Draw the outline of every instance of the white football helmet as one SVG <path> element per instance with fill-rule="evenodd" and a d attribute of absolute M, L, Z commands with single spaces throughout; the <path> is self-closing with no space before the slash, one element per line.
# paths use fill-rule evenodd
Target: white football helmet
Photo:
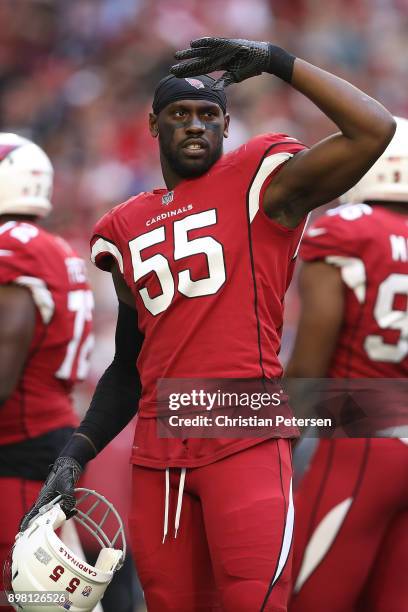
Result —
<path fill-rule="evenodd" d="M 397 124 L 396 131 L 393 138 L 385 151 L 377 161 L 356 185 L 339 198 L 342 203 L 357 203 L 383 201 L 408 202 L 408 120 L 403 118 L 395 117 Z"/>
<path fill-rule="evenodd" d="M 63 542 L 55 531 L 66 523 L 66 518 L 58 503 L 60 496 L 42 508 L 24 532 L 18 533 L 5 574 L 5 589 L 14 599 L 14 604 L 18 609 L 27 612 L 38 612 L 39 601 L 47 612 L 60 612 L 65 609 L 71 612 L 86 612 L 94 609 L 102 597 L 114 574 L 123 564 L 126 552 L 126 544 L 122 520 L 113 505 L 104 497 L 95 491 L 79 488 L 74 491 L 80 496 L 76 505 L 77 514 L 73 518 L 94 537 L 100 548 L 99 556 L 94 566 L 89 564 Z"/>
<path fill-rule="evenodd" d="M 43 217 L 51 211 L 51 197 L 53 181 L 53 167 L 48 157 L 41 148 L 26 138 L 10 133 L 0 133 L 0 215 L 5 214 L 33 215 Z"/>

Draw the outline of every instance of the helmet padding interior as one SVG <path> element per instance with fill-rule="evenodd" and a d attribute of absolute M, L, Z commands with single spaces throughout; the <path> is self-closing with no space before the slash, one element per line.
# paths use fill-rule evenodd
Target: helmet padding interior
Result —
<path fill-rule="evenodd" d="M 103 572 L 109 572 L 114 570 L 122 557 L 123 551 L 112 548 L 104 548 L 100 550 L 95 566 L 96 569 Z"/>

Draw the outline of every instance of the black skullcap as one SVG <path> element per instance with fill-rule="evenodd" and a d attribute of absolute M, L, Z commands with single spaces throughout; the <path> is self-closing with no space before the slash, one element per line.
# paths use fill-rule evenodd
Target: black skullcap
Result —
<path fill-rule="evenodd" d="M 155 92 L 152 106 L 153 112 L 157 115 L 169 104 L 179 100 L 198 99 L 204 99 L 215 103 L 219 105 L 224 113 L 226 113 L 227 100 L 224 90 L 214 90 L 212 87 L 216 80 L 207 75 L 202 75 L 192 78 L 178 78 L 173 75 L 169 75 L 162 79 L 157 86 Z"/>

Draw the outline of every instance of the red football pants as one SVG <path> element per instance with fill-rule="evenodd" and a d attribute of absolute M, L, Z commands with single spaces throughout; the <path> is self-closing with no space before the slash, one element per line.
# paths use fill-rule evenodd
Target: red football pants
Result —
<path fill-rule="evenodd" d="M 38 481 L 32 481 L 16 478 L 0 478 L 0 588 L 3 593 L 3 566 L 8 556 L 15 541 L 15 537 L 18 532 L 21 520 L 37 499 L 38 495 L 43 483 Z M 9 610 L 14 610 L 12 607 L 2 608 L 2 611 Z"/>
<path fill-rule="evenodd" d="M 322 440 L 296 497 L 296 520 L 294 555 L 294 592 L 289 607 L 290 612 L 400 612 L 408 608 L 408 447 L 397 439 L 337 439 Z"/>
<path fill-rule="evenodd" d="M 134 466 L 132 507 L 129 520 L 133 552 L 138 572 L 143 588 L 149 612 L 186 612 L 222 610 L 226 612 L 283 612 L 287 610 L 288 589 L 290 585 L 291 545 L 293 522 L 293 506 L 291 502 L 291 467 L 290 441 L 271 439 L 204 467 L 187 469 L 178 534 L 175 538 L 174 522 L 180 503 L 179 497 L 181 469 L 170 469 L 169 512 L 169 530 L 163 544 L 163 528 L 166 498 L 165 471 Z"/>

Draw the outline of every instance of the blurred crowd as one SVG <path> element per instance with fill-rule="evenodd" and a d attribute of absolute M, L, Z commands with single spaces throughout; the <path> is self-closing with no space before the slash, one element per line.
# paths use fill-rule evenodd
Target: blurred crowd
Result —
<path fill-rule="evenodd" d="M 147 118 L 155 85 L 167 72 L 176 49 L 185 47 L 191 39 L 205 35 L 233 36 L 273 41 L 297 55 L 346 78 L 381 101 L 395 114 L 408 116 L 408 97 L 404 88 L 408 75 L 408 0 L 327 0 L 324 4 L 318 0 L 0 0 L 0 130 L 16 132 L 38 142 L 52 158 L 56 171 L 53 214 L 47 222 L 48 227 L 69 239 L 84 257 L 88 258 L 88 241 L 94 222 L 112 206 L 139 192 L 162 186 L 157 146 L 147 130 Z M 226 150 L 232 149 L 257 133 L 268 131 L 286 132 L 310 145 L 333 130 L 333 125 L 310 103 L 278 79 L 265 75 L 229 88 L 229 109 L 232 116 L 231 135 L 226 142 Z M 97 344 L 90 381 L 78 398 L 83 409 L 94 383 L 109 361 L 113 350 L 113 312 L 116 303 L 108 276 L 90 268 L 91 281 L 96 293 L 96 322 Z M 291 290 L 287 302 L 287 320 L 284 350 L 289 345 L 296 316 L 296 290 Z"/>

